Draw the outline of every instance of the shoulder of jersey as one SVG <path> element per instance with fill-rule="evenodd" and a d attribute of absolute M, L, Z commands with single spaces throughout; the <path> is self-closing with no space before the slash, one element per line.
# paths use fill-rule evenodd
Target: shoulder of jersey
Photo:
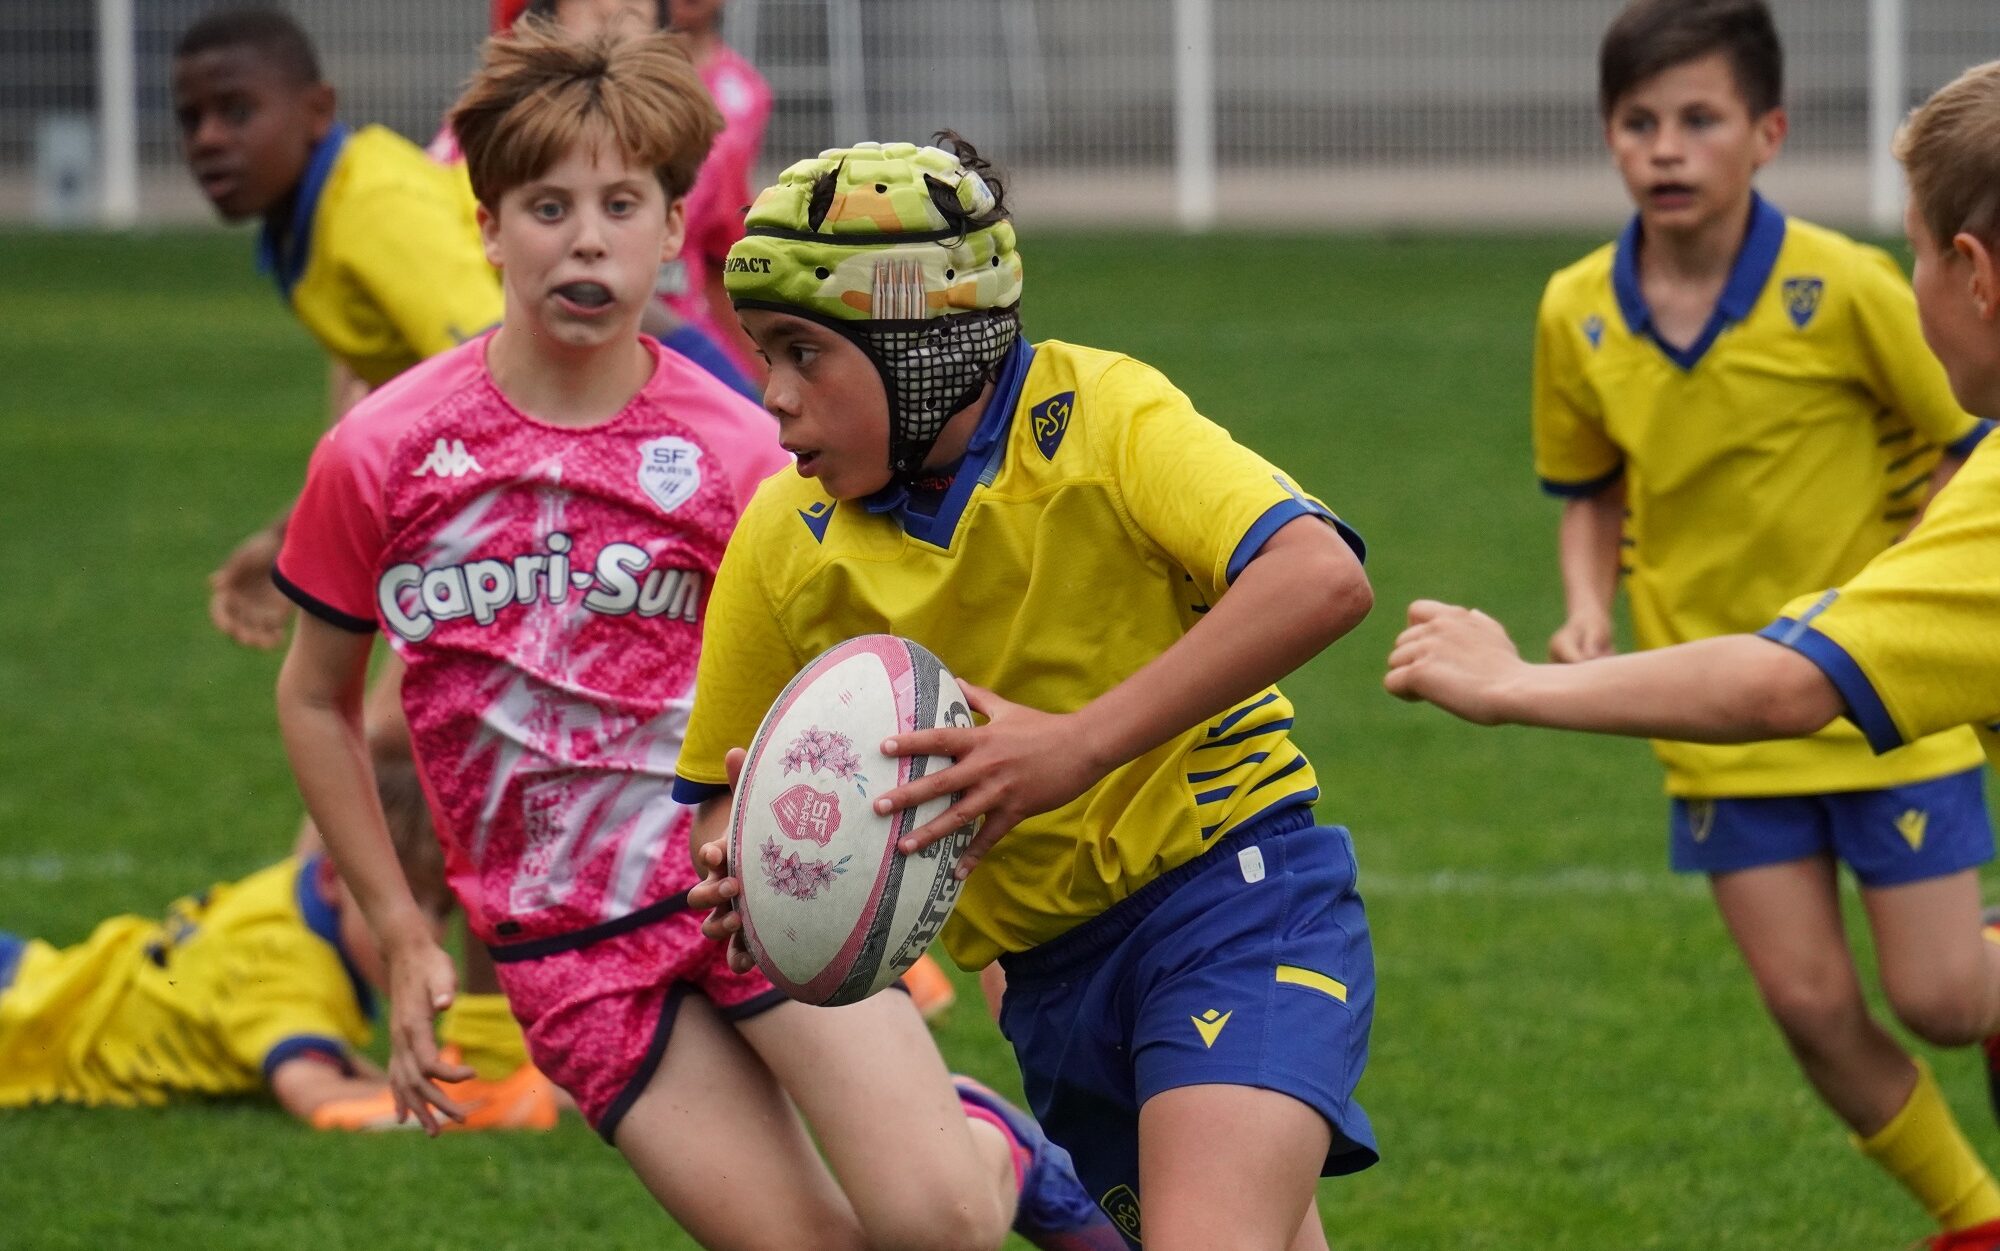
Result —
<path fill-rule="evenodd" d="M 377 431 L 408 424 L 447 396 L 483 378 L 483 345 L 487 336 L 482 335 L 420 362 L 372 391 L 344 416 L 334 429 Z"/>
<path fill-rule="evenodd" d="M 1611 274 L 1615 262 L 1616 242 L 1607 242 L 1574 261 L 1556 270 L 1547 282 L 1544 301 L 1595 300 L 1608 294 Z"/>

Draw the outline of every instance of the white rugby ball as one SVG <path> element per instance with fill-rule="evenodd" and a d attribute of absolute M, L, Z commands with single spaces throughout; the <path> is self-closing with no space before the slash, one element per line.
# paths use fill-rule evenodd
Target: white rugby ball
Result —
<path fill-rule="evenodd" d="M 861 636 L 831 647 L 805 666 L 768 710 L 747 753 L 732 803 L 728 854 L 743 890 L 736 903 L 749 950 L 772 983 L 794 999 L 817 1006 L 853 1003 L 888 987 L 927 949 L 948 918 L 961 886 L 952 871 L 976 826 L 965 826 L 916 854 L 900 853 L 897 840 L 948 808 L 956 794 L 884 817 L 873 812 L 873 799 L 916 777 L 950 765 L 944 756 L 890 757 L 879 751 L 884 738 L 918 729 L 972 725 L 969 705 L 955 679 L 927 648 L 891 634 Z"/>

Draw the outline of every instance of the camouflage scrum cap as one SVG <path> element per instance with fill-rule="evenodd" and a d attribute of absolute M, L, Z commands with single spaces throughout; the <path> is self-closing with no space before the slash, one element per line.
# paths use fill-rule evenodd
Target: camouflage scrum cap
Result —
<path fill-rule="evenodd" d="M 795 163 L 757 197 L 746 218 L 746 236 L 731 248 L 723 268 L 726 291 L 735 304 L 783 306 L 829 322 L 910 321 L 1007 308 L 1019 302 L 1023 276 L 1013 228 L 1004 215 L 982 222 L 997 204 L 984 179 L 944 149 L 907 143 L 865 143 Z"/>

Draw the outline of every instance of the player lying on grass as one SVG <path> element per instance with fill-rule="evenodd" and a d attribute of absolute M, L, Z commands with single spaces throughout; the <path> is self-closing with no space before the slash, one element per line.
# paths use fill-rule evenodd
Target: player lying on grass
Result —
<path fill-rule="evenodd" d="M 708 1247 L 995 1248 L 1013 1221 L 1046 1246 L 1084 1248 L 1103 1219 L 1032 1123 L 976 1088 L 957 1092 L 909 998 L 895 993 L 835 1011 L 786 1001 L 759 973 L 734 971 L 688 909 L 690 812 L 669 796 L 703 639 L 708 584 L 754 485 L 788 463 L 769 415 L 638 331 L 658 267 L 680 244 L 681 199 L 720 120 L 678 44 L 664 35 L 583 42 L 533 22 L 486 44 L 484 64 L 452 112 L 490 257 L 505 275 L 506 312 L 497 330 L 417 367 L 355 408 L 320 443 L 278 569 L 304 610 L 279 682 L 279 716 L 302 792 L 382 948 L 390 982 L 391 1084 L 427 1130 L 460 1111 L 444 1090 L 429 1022 L 452 998 L 453 972 L 399 872 L 371 795 L 359 711 L 373 634 L 382 629 L 408 663 L 402 697 L 446 852 L 450 883 L 494 958 L 533 1055 L 695 1240 Z M 436 442 L 463 445 L 473 466 L 456 475 L 411 474 Z"/>
<path fill-rule="evenodd" d="M 237 882 L 223 883 L 171 905 L 162 921 L 126 915 L 105 921 L 83 942 L 66 949 L 0 932 L 0 1107 L 56 1102 L 126 1106 L 158 1104 L 179 1098 L 270 1093 L 285 1110 L 321 1129 L 392 1128 L 377 1099 L 388 1083 L 356 1050 L 369 1039 L 375 992 L 382 988 L 382 961 L 350 893 L 324 856 L 291 857 Z M 379 769 L 377 780 L 395 854 L 411 882 L 423 922 L 435 931 L 451 904 L 426 805 L 412 769 L 404 762 Z M 483 1094 L 468 1128 L 553 1125 L 557 1106 L 550 1087 L 525 1081 Z"/>
<path fill-rule="evenodd" d="M 1317 776 L 1290 736 L 1294 708 L 1272 684 L 1360 622 L 1372 602 L 1357 537 L 1282 472 L 1205 419 L 1157 371 L 1116 353 L 1020 337 L 1021 260 L 1000 192 L 968 145 L 945 135 L 952 148 L 860 145 L 796 163 L 759 196 L 725 268 L 731 298 L 771 367 L 765 399 L 798 463 L 762 485 L 732 540 L 716 584 L 677 798 L 705 803 L 697 836 L 712 874 L 690 899 L 703 908 L 733 898 L 741 883 L 719 876 L 731 762 L 796 669 L 830 643 L 884 630 L 926 645 L 965 683 L 983 727 L 902 735 L 884 751 L 951 754 L 958 763 L 877 800 L 885 813 L 962 789 L 964 797 L 903 842 L 907 853 L 981 817 L 986 823 L 959 863 L 966 882 L 943 939 L 966 968 L 1001 960 L 1009 976 L 1002 1014 L 1034 1111 L 1127 1238 L 1151 1249 L 1325 1247 L 1315 1184 L 1375 1162 L 1374 1134 L 1354 1097 L 1374 1007 L 1372 955 L 1347 831 L 1314 822 Z M 735 914 L 719 910 L 708 926 L 747 968 Z"/>
<path fill-rule="evenodd" d="M 1623 564 L 1637 643 L 1647 649 L 1760 627 L 1795 596 L 1843 581 L 1897 539 L 1988 428 L 1954 402 L 1944 373 L 1923 346 L 1909 286 L 1888 255 L 1781 212 L 1757 195 L 1752 178 L 1778 151 L 1786 132 L 1780 41 L 1763 0 L 1635 0 L 1608 29 L 1599 58 L 1606 143 L 1637 212 L 1621 236 L 1551 278 L 1537 320 L 1533 423 L 1536 469 L 1547 490 L 1565 500 L 1558 547 L 1569 616 L 1550 642 L 1551 658 L 1566 663 L 1612 654 L 1612 603 Z M 1930 1075 L 1868 1011 L 1840 915 L 1836 872 L 1844 861 L 1858 877 L 1890 1004 L 1919 1036 L 1958 1043 L 1981 975 L 1965 910 L 1975 903 L 1974 871 L 1994 854 L 1979 749 L 1969 729 L 1954 728 L 1878 758 L 1854 726 L 1838 721 L 1806 739 L 1752 744 L 1656 742 L 1671 797 L 1671 860 L 1676 871 L 1707 873 L 1718 908 L 1769 1010 L 1809 1081 L 1869 1157 L 1920 1200 L 1947 1231 L 2000 1220 L 2000 1188 L 1966 1142 Z"/>
<path fill-rule="evenodd" d="M 1894 754 L 1938 731 L 1971 725 L 1991 758 L 2000 742 L 2000 449 L 1983 443 L 1909 534 L 1831 590 L 1812 589 L 1780 607 L 1764 628 L 1571 665 L 1524 663 L 1500 624 L 1476 610 L 1419 600 L 1390 657 L 1386 688 L 1402 698 L 1427 700 L 1475 723 L 1536 725 L 1714 744 L 1748 743 L 1810 735 L 1843 718 L 1878 752 Z M 1897 142 L 1911 188 L 1905 224 L 1915 261 L 1913 282 L 1925 339 L 1942 363 L 1957 402 L 1973 413 L 2000 411 L 2000 62 L 1969 71 L 1916 111 Z M 2000 1030 L 2000 946 L 1981 937 L 1977 878 L 1969 867 L 1950 875 L 1866 892 L 1892 1004 L 1914 1031 L 1940 1045 L 1967 1045 Z M 1949 1227 L 1930 1244 L 1962 1251 L 2000 1246 L 2000 1222 L 1950 1228 L 1955 1215 L 1992 1207 L 1991 1178 L 1973 1163 L 1934 1090 L 1919 1076 L 1918 1093 L 1863 1145 L 1874 1153 L 1885 1138 L 1920 1134 L 1932 1142 L 1905 1178 L 1929 1202 L 1950 1201 L 1939 1216 Z M 1884 897 L 1920 904 L 1924 914 L 1899 931 L 1881 927 Z M 1838 1006 L 1849 997 L 1844 978 L 1833 978 L 1801 1005 Z M 1790 919 L 1793 925 L 1836 926 L 1831 894 L 1822 906 Z M 1928 837 L 1923 811 L 1913 808 L 1914 818 L 1896 823 L 1913 850 Z"/>

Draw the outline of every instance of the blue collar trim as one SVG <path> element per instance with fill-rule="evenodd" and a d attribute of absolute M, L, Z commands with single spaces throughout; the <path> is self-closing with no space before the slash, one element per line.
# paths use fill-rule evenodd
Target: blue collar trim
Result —
<path fill-rule="evenodd" d="M 1638 253 L 1642 238 L 1640 220 L 1636 213 L 1617 240 L 1612 276 L 1615 296 L 1629 331 L 1647 336 L 1677 365 L 1685 370 L 1693 369 L 1725 328 L 1748 317 L 1767 283 L 1785 239 L 1787 226 L 1785 215 L 1753 191 L 1748 228 L 1716 306 L 1700 336 L 1684 350 L 1661 339 L 1641 289 L 1638 270 Z"/>
<path fill-rule="evenodd" d="M 259 238 L 257 260 L 259 270 L 273 279 L 287 299 L 303 276 L 310 252 L 312 226 L 325 184 L 351 132 L 344 124 L 336 121 L 325 138 L 316 145 L 296 190 L 289 222 L 280 230 L 272 218 L 266 218 Z"/>
<path fill-rule="evenodd" d="M 941 548 L 948 548 L 960 518 L 975 487 L 992 481 L 1004 456 L 1006 439 L 1035 350 L 1024 338 L 1017 338 L 1002 362 L 991 397 L 971 437 L 951 486 L 931 518 L 911 509 L 908 488 L 896 481 L 860 501 L 868 512 L 892 516 L 910 536 Z"/>
<path fill-rule="evenodd" d="M 317 888 L 317 877 L 324 853 L 315 853 L 302 858 L 295 884 L 295 898 L 303 919 L 309 930 L 332 946 L 349 978 L 363 1016 L 372 1019 L 376 1011 L 373 993 L 340 939 L 338 913 L 334 906 L 323 898 Z"/>

